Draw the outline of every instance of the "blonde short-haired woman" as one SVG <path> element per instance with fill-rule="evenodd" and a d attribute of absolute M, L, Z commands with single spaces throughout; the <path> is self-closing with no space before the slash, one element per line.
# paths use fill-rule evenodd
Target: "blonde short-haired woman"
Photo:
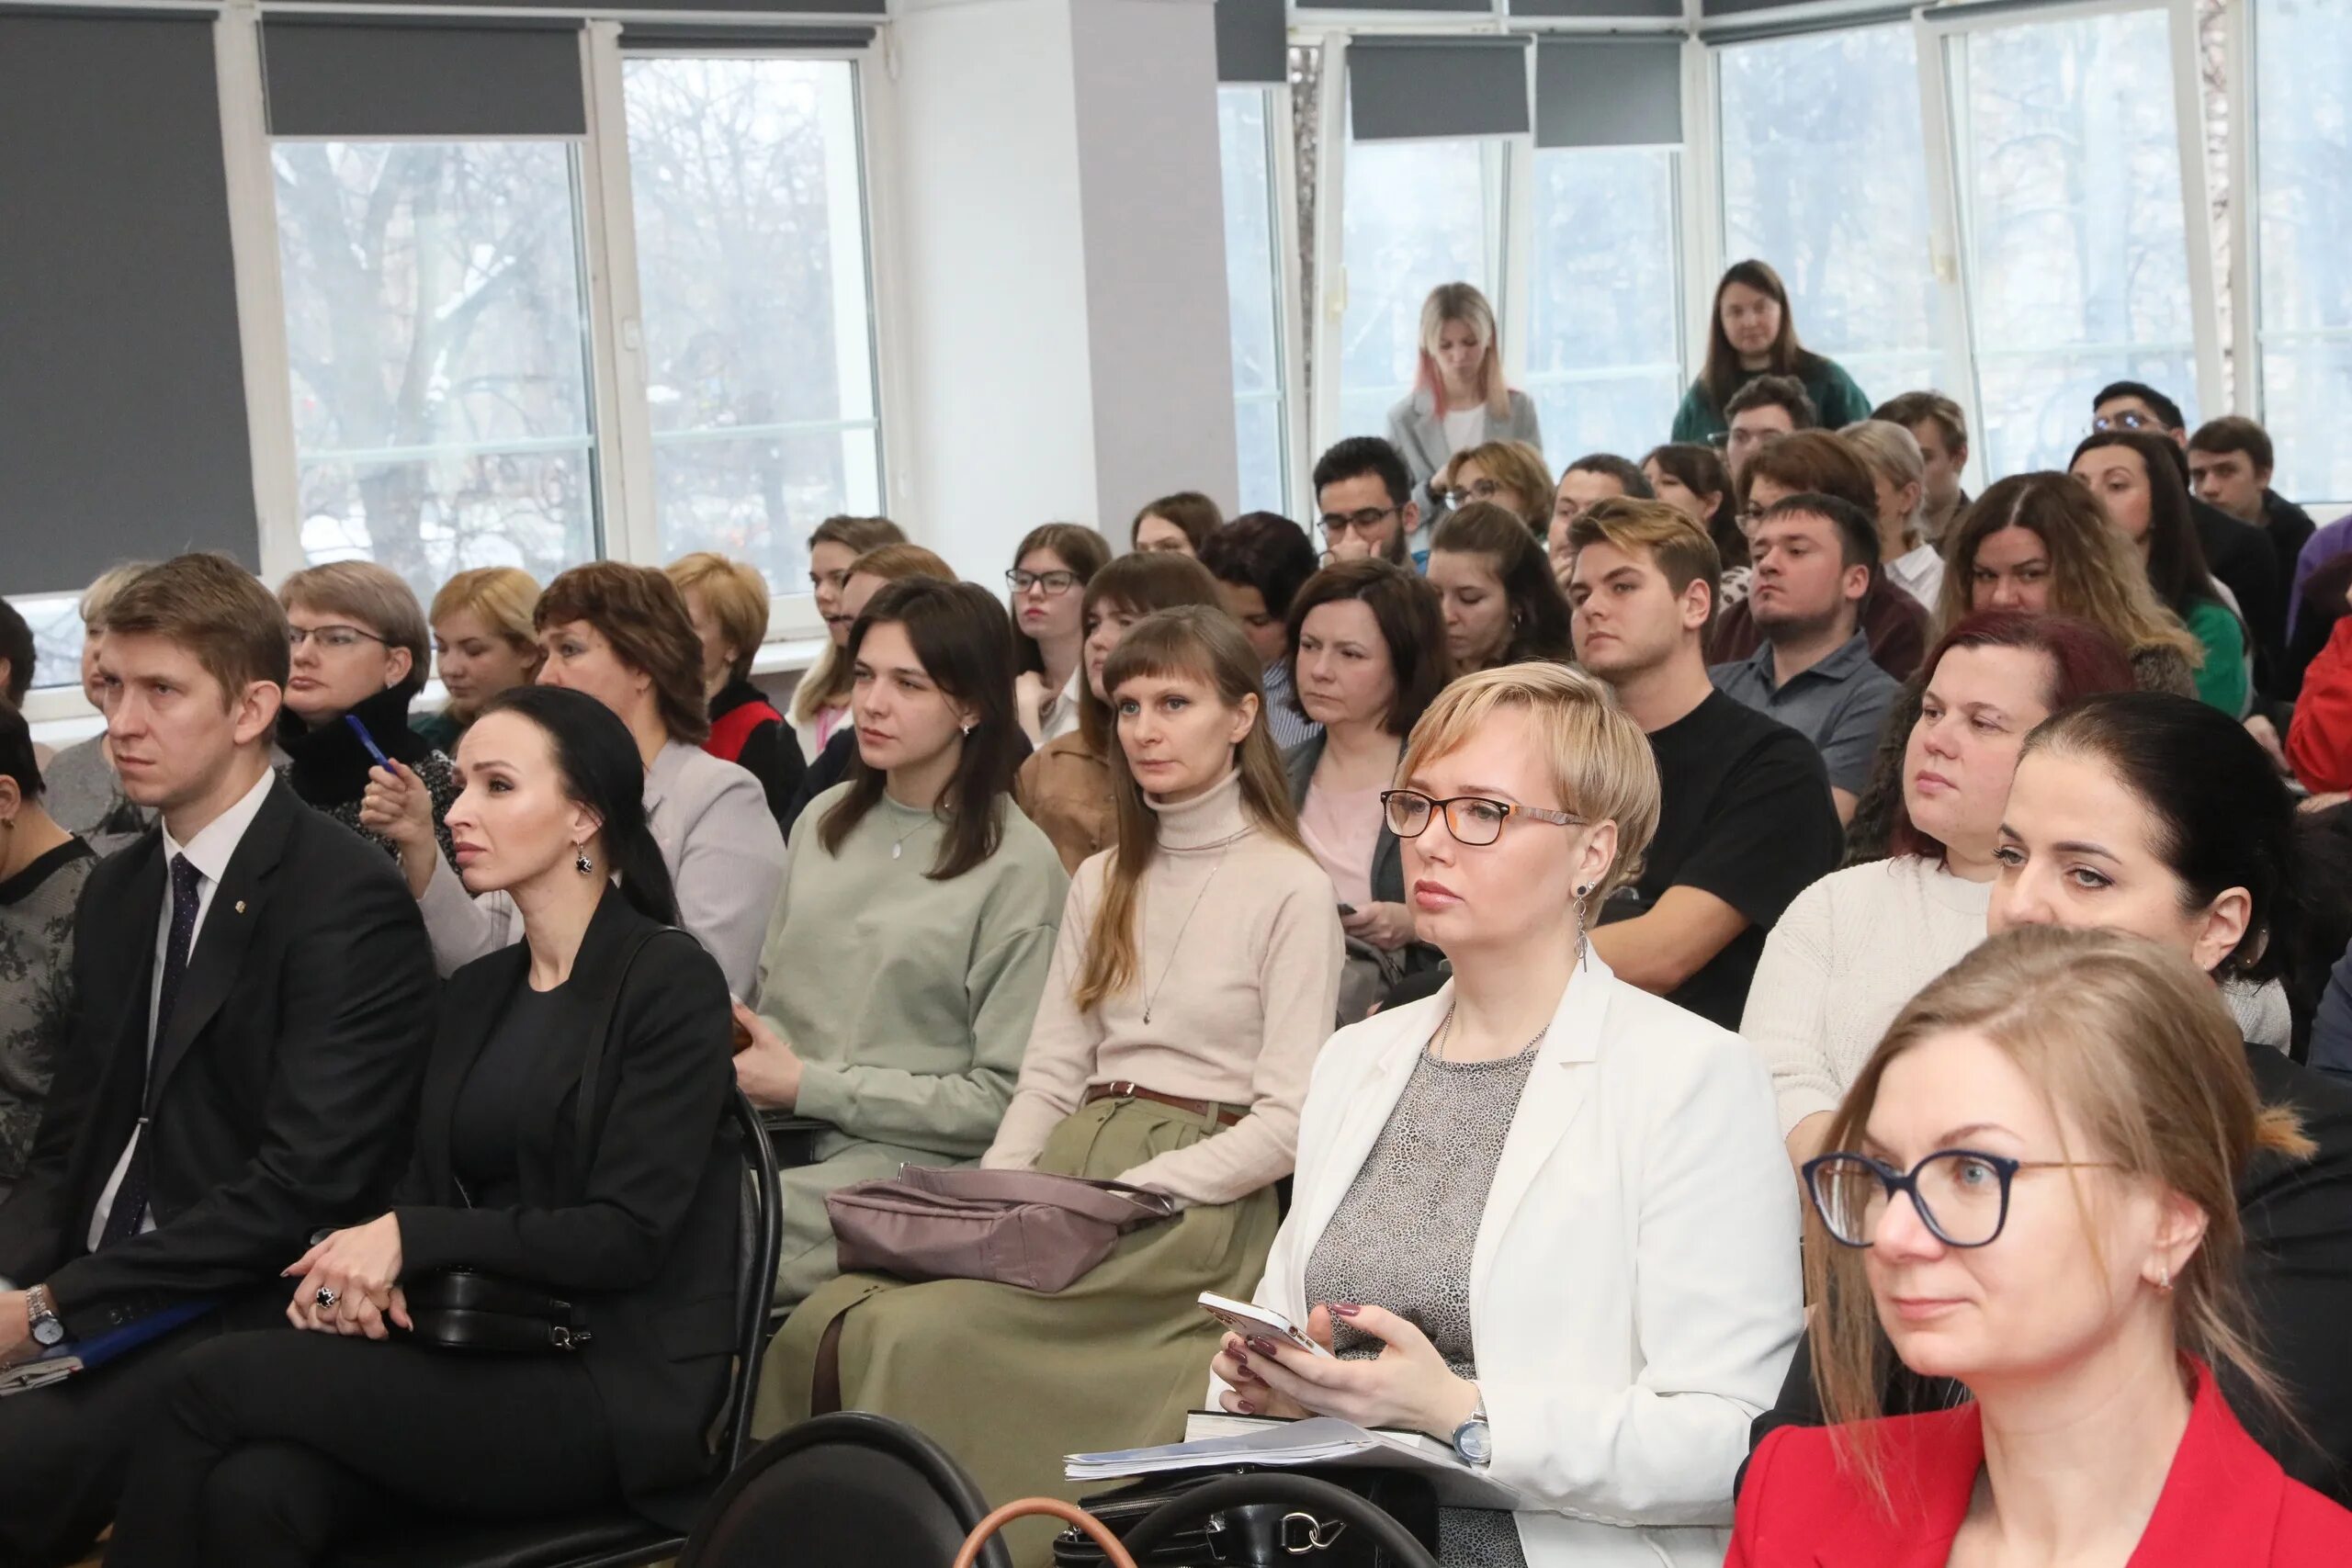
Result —
<path fill-rule="evenodd" d="M 1536 662 L 1470 674 L 1447 690 L 1415 728 L 1386 804 L 1422 938 L 1446 952 L 1454 978 L 1436 994 L 1338 1032 L 1318 1057 L 1302 1116 L 1294 1201 L 1256 1294 L 1339 1352 L 1330 1359 L 1229 1337 L 1214 1363 L 1213 1394 L 1230 1411 L 1277 1416 L 1323 1415 L 1436 1437 L 1525 1497 L 1517 1513 L 1442 1512 L 1440 1562 L 1555 1568 L 1716 1568 L 1751 1417 L 1771 1400 L 1800 1329 L 1798 1213 L 1762 1065 L 1733 1033 L 1618 980 L 1586 941 L 1585 915 L 1634 876 L 1659 818 L 1659 785 L 1646 739 L 1601 682 L 1570 667 Z"/>

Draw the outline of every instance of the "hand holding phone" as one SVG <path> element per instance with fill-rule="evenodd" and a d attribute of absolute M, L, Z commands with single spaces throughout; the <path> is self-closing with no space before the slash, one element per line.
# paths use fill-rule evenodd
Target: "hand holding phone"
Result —
<path fill-rule="evenodd" d="M 1205 1312 L 1245 1338 L 1263 1338 L 1321 1357 L 1330 1358 L 1333 1352 L 1297 1328 L 1280 1311 L 1204 1292 L 1197 1299 Z"/>

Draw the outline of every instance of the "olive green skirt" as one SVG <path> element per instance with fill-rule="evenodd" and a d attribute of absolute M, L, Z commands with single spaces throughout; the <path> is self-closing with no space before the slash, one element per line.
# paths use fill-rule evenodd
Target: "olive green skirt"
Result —
<path fill-rule="evenodd" d="M 967 1469 L 990 1506 L 1036 1494 L 1076 1499 L 1080 1489 L 1062 1476 L 1062 1455 L 1180 1440 L 1187 1412 L 1201 1405 L 1221 1330 L 1196 1304 L 1204 1290 L 1247 1298 L 1256 1288 L 1279 1223 L 1271 1187 L 1228 1205 L 1195 1207 L 1122 1237 L 1103 1262 L 1062 1292 L 1049 1295 L 989 1281 L 944 1280 L 909 1284 L 876 1274 L 846 1274 L 816 1289 L 778 1331 L 763 1364 L 753 1432 L 763 1438 L 808 1416 L 816 1348 L 835 1318 L 842 1319 L 838 1355 L 842 1405 L 903 1419 L 938 1440 Z M 1108 1099 L 1085 1106 L 1057 1127 L 1037 1161 L 1039 1170 L 1107 1179 L 1217 1131 L 1206 1119 L 1149 1101 Z M 1017 1563 L 1042 1562 L 1054 1528 L 1047 1520 L 1007 1533 Z"/>

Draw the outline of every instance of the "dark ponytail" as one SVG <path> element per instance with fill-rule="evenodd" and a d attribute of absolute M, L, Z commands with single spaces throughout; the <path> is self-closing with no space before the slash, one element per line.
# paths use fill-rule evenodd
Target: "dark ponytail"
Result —
<path fill-rule="evenodd" d="M 619 891 L 639 912 L 663 924 L 676 925 L 678 919 L 673 886 L 665 862 L 650 830 L 643 805 L 645 769 L 638 745 L 625 723 L 601 702 L 577 690 L 528 684 L 505 690 L 484 705 L 479 716 L 507 711 L 528 720 L 546 733 L 567 796 L 594 813 L 602 823 L 599 838 L 605 858 L 618 875 Z"/>

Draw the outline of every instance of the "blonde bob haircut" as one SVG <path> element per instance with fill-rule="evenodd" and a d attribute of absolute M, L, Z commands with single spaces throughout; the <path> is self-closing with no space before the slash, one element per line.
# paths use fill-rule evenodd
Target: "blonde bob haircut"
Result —
<path fill-rule="evenodd" d="M 1883 420 L 1872 419 L 1850 423 L 1837 433 L 1875 474 L 1897 491 L 1908 483 L 1921 486 L 1921 499 L 1905 520 L 1906 530 L 1916 535 L 1923 529 L 1925 512 L 1925 467 L 1923 454 L 1915 434 L 1905 425 Z"/>
<path fill-rule="evenodd" d="M 1238 708 L 1247 697 L 1257 701 L 1256 721 L 1232 752 L 1243 814 L 1256 828 L 1306 856 L 1281 753 L 1269 735 L 1260 662 L 1237 622 L 1216 606 L 1194 604 L 1160 609 L 1137 621 L 1120 640 L 1105 664 L 1103 685 L 1115 700 L 1120 687 L 1136 678 L 1189 676 L 1208 685 L 1227 707 Z M 1071 999 L 1081 1013 L 1138 985 L 1142 973 L 1136 928 L 1141 880 L 1159 852 L 1159 814 L 1151 808 L 1114 734 L 1108 750 L 1117 833 L 1102 879 L 1102 894 Z"/>
<path fill-rule="evenodd" d="M 381 637 L 388 647 L 408 649 L 412 660 L 409 672 L 396 686 L 404 695 L 412 697 L 424 686 L 431 671 L 430 636 L 423 610 L 407 582 L 389 569 L 369 561 L 345 560 L 305 568 L 289 574 L 281 583 L 278 595 L 283 609 L 301 608 L 348 616 Z"/>
<path fill-rule="evenodd" d="M 681 593 L 699 592 L 724 641 L 736 654 L 730 665 L 730 679 L 738 682 L 749 681 L 756 653 L 766 637 L 770 604 L 766 581 L 756 567 L 711 551 L 693 552 L 671 563 L 664 570 Z"/>
<path fill-rule="evenodd" d="M 102 627 L 106 609 L 121 589 L 154 563 L 144 561 L 127 561 L 109 567 L 91 581 L 77 602 L 77 612 L 85 627 L 94 631 Z"/>
<path fill-rule="evenodd" d="M 1541 538 L 1553 511 L 1556 484 L 1538 450 L 1522 441 L 1490 441 L 1464 449 L 1451 457 L 1439 476 L 1447 488 L 1457 482 L 1455 477 L 1464 465 L 1476 464 L 1492 479 L 1523 496 L 1528 511 L 1518 513 Z"/>
<path fill-rule="evenodd" d="M 1528 716 L 1539 761 L 1545 765 L 1558 796 L 1557 808 L 1590 823 L 1613 822 L 1618 829 L 1615 858 L 1588 897 L 1596 909 L 1618 888 L 1634 881 L 1657 827 L 1662 793 L 1651 745 L 1638 725 L 1623 712 L 1608 684 L 1578 669 L 1560 663 L 1532 662 L 1501 667 L 1461 677 L 1444 690 L 1416 724 L 1407 742 L 1396 776 L 1408 780 L 1468 742 L 1502 712 L 1522 712 Z M 1532 801 L 1523 804 L 1550 807 L 1555 803 Z"/>
<path fill-rule="evenodd" d="M 540 588 L 529 572 L 512 566 L 463 570 L 447 579 L 433 597 L 428 618 L 435 626 L 452 615 L 469 613 L 477 616 L 490 632 L 506 640 L 519 651 L 531 655 L 535 667 L 538 657 L 534 617 Z"/>
<path fill-rule="evenodd" d="M 2207 1221 L 2201 1243 L 2172 1281 L 2170 1305 L 2177 1345 L 2253 1394 L 2291 1431 L 2299 1428 L 2282 1391 L 2257 1354 L 2238 1274 L 2244 1246 L 2236 1184 L 2257 1150 L 2306 1159 L 2313 1149 L 2290 1111 L 2260 1105 L 2237 1028 L 2211 978 L 2171 952 L 2127 932 L 2041 926 L 2016 929 L 1980 945 L 1916 996 L 1896 1018 L 1833 1115 L 1824 1147 L 1832 1151 L 1858 1148 L 1889 1066 L 1927 1041 L 1963 1031 L 1985 1040 L 2015 1064 L 2052 1107 L 2082 1132 L 2088 1146 L 2062 1146 L 2053 1158 L 2109 1162 L 2123 1179 L 2151 1182 L 2195 1204 Z M 1809 1299 L 1815 1303 L 1815 1378 L 1837 1445 L 1884 1504 L 1889 1495 L 1874 1444 L 1881 1388 L 1893 1359 L 1863 1266 L 1867 1250 L 1835 1244 L 1808 1201 L 1804 1254 Z M 2051 1172 L 2052 1196 L 2070 1184 L 2087 1247 L 2096 1254 L 2095 1200 L 2083 1171 Z"/>

